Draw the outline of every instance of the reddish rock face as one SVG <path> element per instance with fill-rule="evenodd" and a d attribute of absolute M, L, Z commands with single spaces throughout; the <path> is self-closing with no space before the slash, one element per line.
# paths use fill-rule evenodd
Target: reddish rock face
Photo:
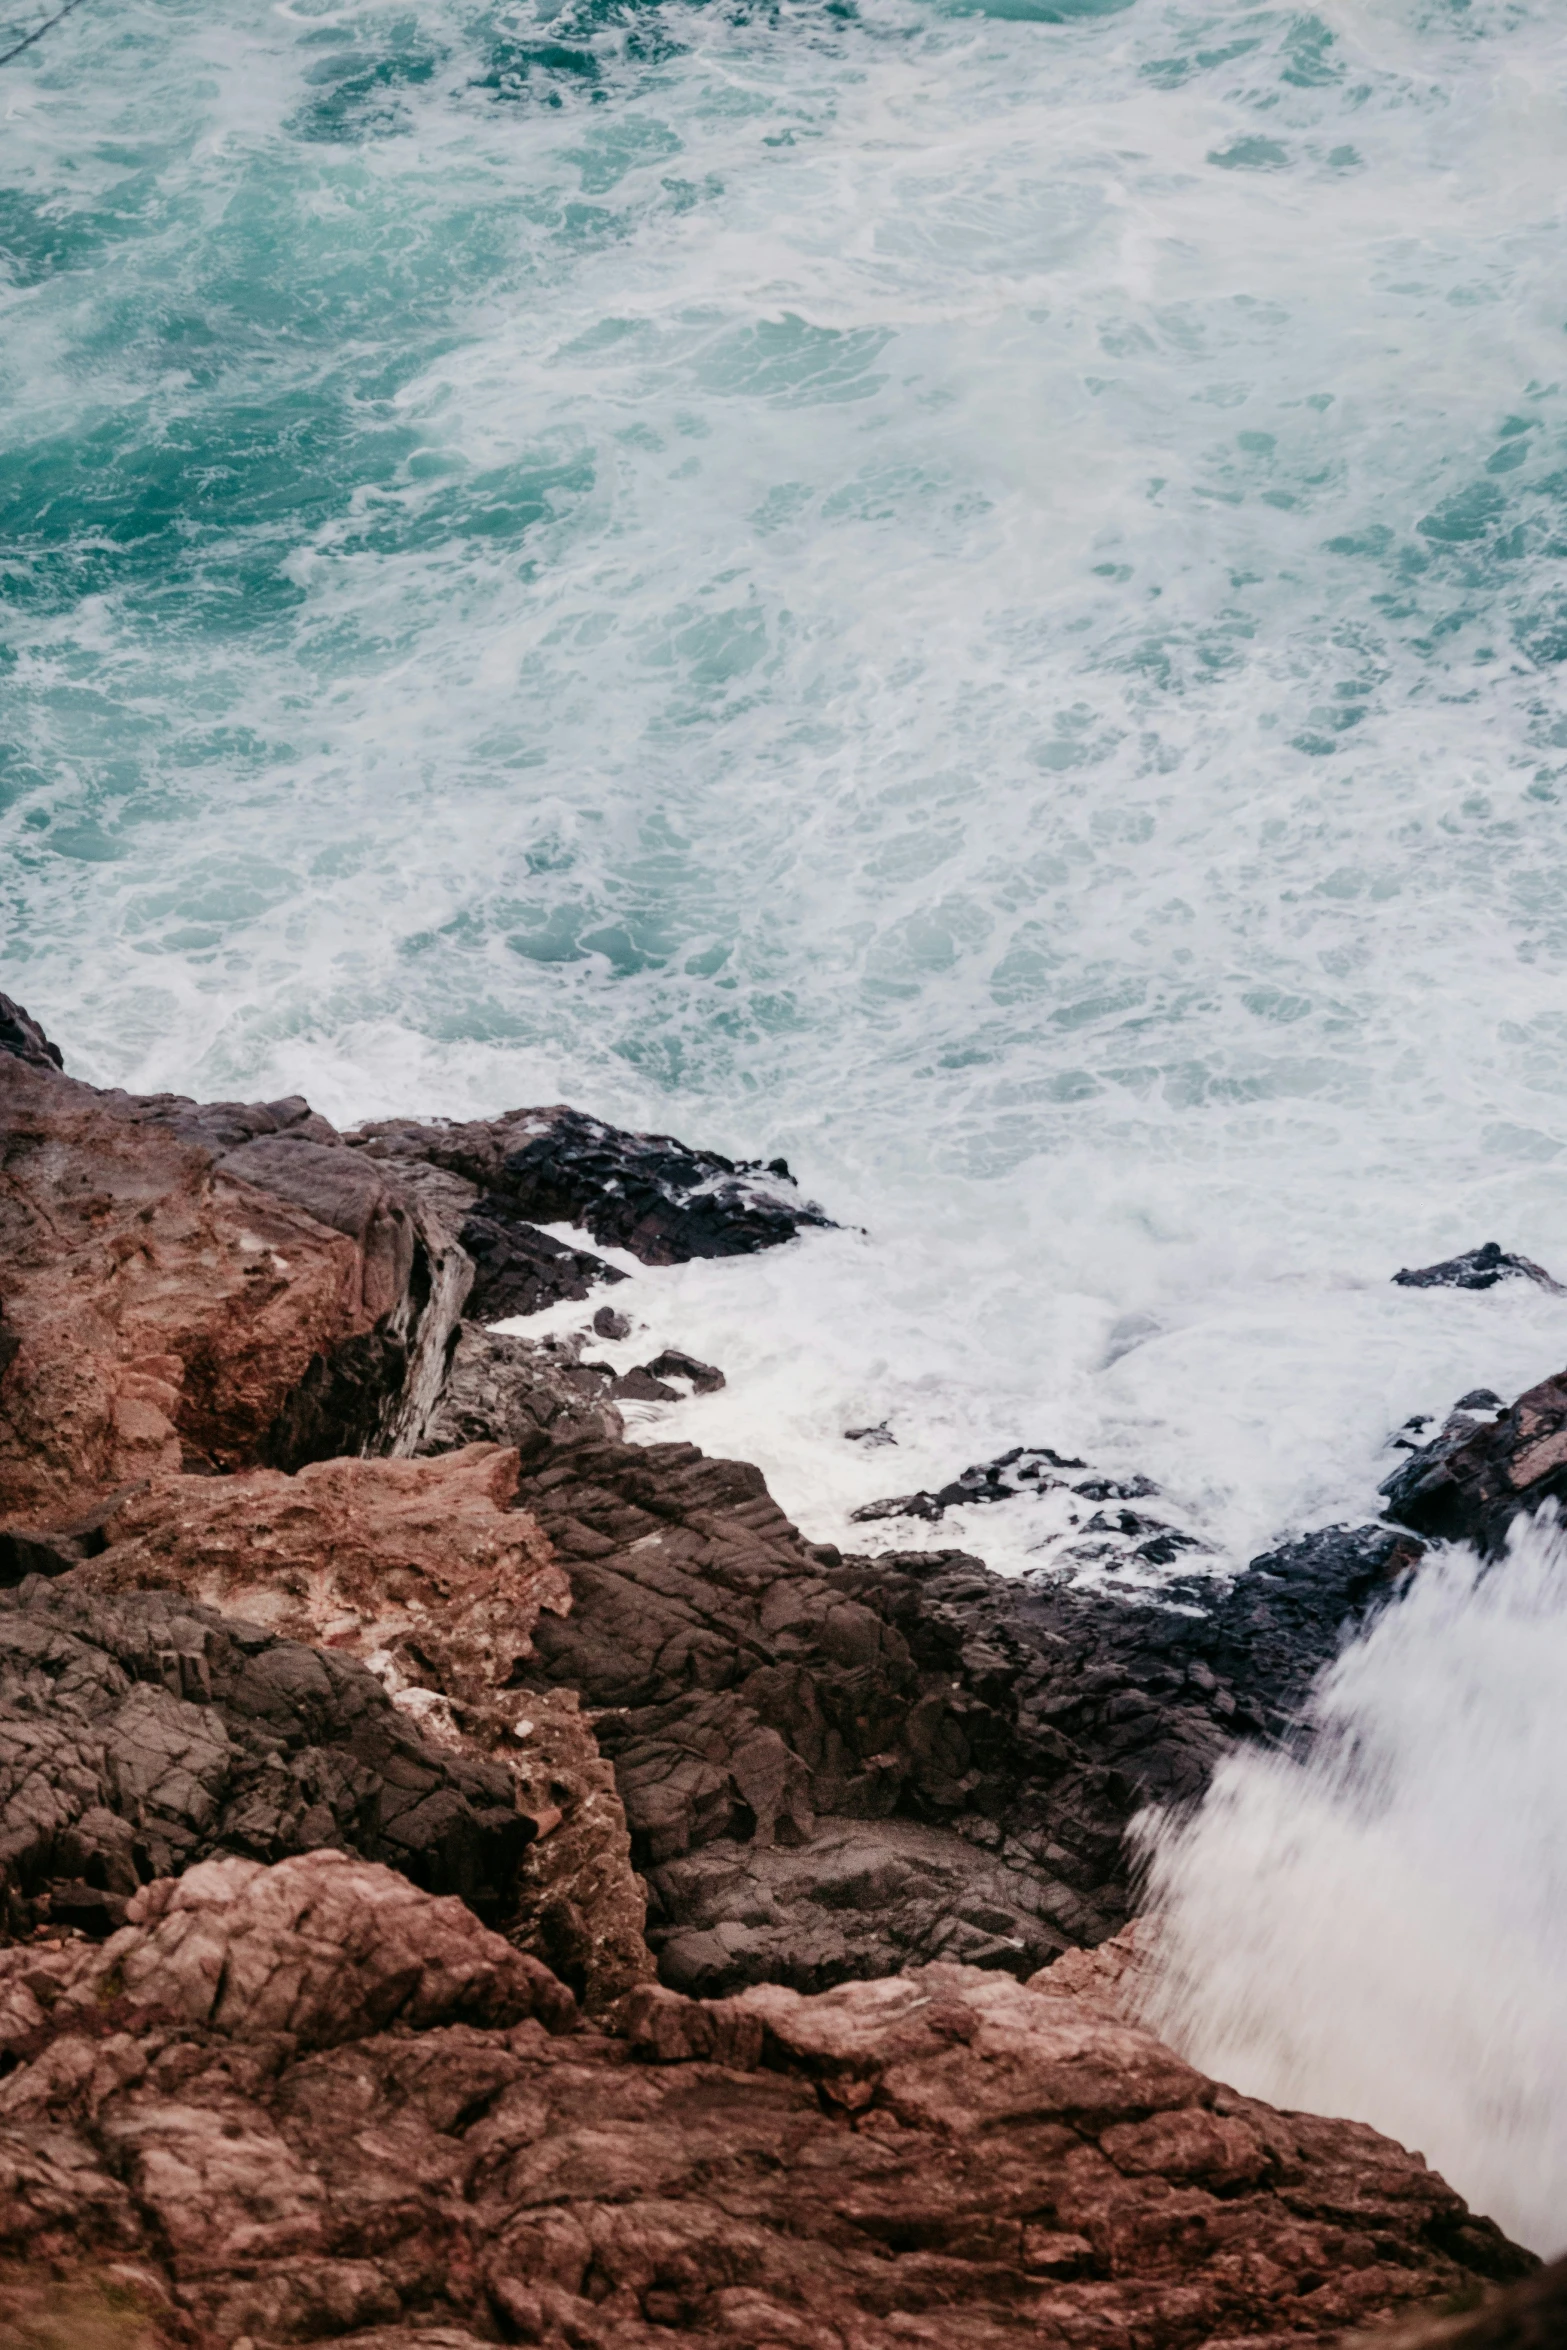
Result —
<path fill-rule="evenodd" d="M 189 1465 L 226 1470 L 252 1461 L 313 1359 L 374 1326 L 389 1304 L 386 1252 L 331 1228 L 291 1201 L 226 1169 L 212 1149 L 46 1068 L 0 1053 L 0 1259 L 7 1354 L 0 1376 L 0 1521 L 67 1519 L 127 1482 Z"/>
<path fill-rule="evenodd" d="M 300 1642 L 385 1660 L 385 1676 L 408 1692 L 411 1684 L 478 1711 L 493 1706 L 530 1647 L 541 1608 L 561 1612 L 570 1605 L 569 1586 L 534 1518 L 511 1507 L 518 1486 L 518 1454 L 499 1445 L 476 1445 L 418 1460 L 341 1458 L 308 1465 L 294 1476 L 258 1468 L 227 1477 L 160 1476 L 129 1496 L 102 1520 L 107 1549 L 75 1572 L 79 1586 L 107 1592 L 168 1587 Z"/>
<path fill-rule="evenodd" d="M 495 1756 L 512 1774 L 520 1806 L 541 1831 L 519 1860 L 515 1937 L 550 1963 L 593 2009 L 610 2003 L 653 1972 L 644 1936 L 646 1906 L 614 1777 L 572 1692 L 515 1688 L 540 1612 L 569 1608 L 569 1585 L 535 1519 L 514 1507 L 519 1464 L 514 1448 L 482 1444 L 419 1460 L 344 1458 L 308 1466 L 294 1476 L 258 1469 L 223 1478 L 156 1477 L 104 1518 L 105 1551 L 73 1571 L 72 1586 L 87 1593 L 170 1589 L 287 1638 L 369 1661 L 406 1717 L 436 1741 Z"/>
<path fill-rule="evenodd" d="M 107 1945 L 30 1946 L 0 1953 L 0 2041 L 14 2061 L 0 2088 L 0 2252 L 46 2259 L 93 2248 L 168 2296 L 166 2336 L 209 2350 L 345 2339 L 361 2350 L 458 2350 L 502 2339 L 572 2350 L 670 2350 L 728 2342 L 753 2350 L 997 2350 L 1174 2350 L 1324 2335 L 1533 2266 L 1414 2157 L 1361 2125 L 1282 2114 L 1207 2081 L 1149 2035 L 1066 1993 L 1045 1996 L 1006 1977 L 945 1965 L 810 1998 L 770 1985 L 709 2006 L 654 1988 L 633 1995 L 620 2039 L 569 2030 L 570 2000 L 461 1906 L 337 1854 L 311 1854 L 275 1866 L 212 1862 L 138 1896 L 133 1921 Z"/>
<path fill-rule="evenodd" d="M 1558 1374 L 1529 1389 L 1497 1417 L 1476 1424 L 1460 1408 L 1436 1439 L 1415 1451 L 1380 1487 L 1389 1502 L 1388 1514 L 1421 1534 L 1438 1539 L 1471 1541 L 1488 1553 L 1502 1549 L 1509 1525 L 1521 1514 L 1533 1514 L 1546 1500 L 1567 1501 L 1567 1373 Z"/>
<path fill-rule="evenodd" d="M 1565 2257 L 1541 2272 L 1488 2299 L 1479 2309 L 1447 2317 L 1428 2312 L 1408 2323 L 1358 2336 L 1343 2350 L 1560 2350 L 1567 2341 L 1567 2261 Z"/>

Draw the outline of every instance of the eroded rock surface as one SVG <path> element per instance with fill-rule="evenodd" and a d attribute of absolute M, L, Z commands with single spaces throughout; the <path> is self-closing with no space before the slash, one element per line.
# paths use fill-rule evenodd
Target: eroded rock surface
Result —
<path fill-rule="evenodd" d="M 404 1722 L 454 1761 L 501 1766 L 532 1842 L 524 1852 L 515 1836 L 511 1888 L 493 1886 L 487 1907 L 525 1947 L 537 1950 L 594 2007 L 610 2003 L 651 1970 L 643 1933 L 646 1895 L 630 1864 L 629 1840 L 613 1776 L 573 1695 L 559 1690 L 540 1698 L 516 1685 L 540 1612 L 569 1605 L 569 1586 L 535 1520 L 515 1507 L 519 1458 L 513 1449 L 480 1444 L 425 1460 L 345 1459 L 312 1465 L 292 1477 L 263 1469 L 220 1479 L 177 1477 L 151 1480 L 104 1519 L 105 1550 L 70 1575 L 73 1595 L 169 1592 L 326 1656 L 328 1670 L 352 1656 L 369 1665 Z"/>
<path fill-rule="evenodd" d="M 5 1328 L 15 1343 L 0 1379 L 0 1520 L 67 1516 L 138 1477 L 190 1464 L 227 1468 L 256 1458 L 315 1361 L 327 1362 L 343 1346 L 371 1342 L 385 1303 L 387 1268 L 348 1236 L 219 1162 L 221 1154 L 54 1072 L 0 1054 L 0 1254 L 4 1263 Z"/>
<path fill-rule="evenodd" d="M 24 1934 L 43 1916 L 101 1932 L 117 1924 L 141 1884 L 225 1851 L 268 1861 L 329 1845 L 394 1865 L 434 1892 L 459 1894 L 477 1910 L 503 1916 L 514 1904 L 518 1863 L 536 1825 L 518 1812 L 513 1777 L 500 1764 L 431 1739 L 400 1710 L 367 1667 L 333 1650 L 306 1647 L 172 1593 L 95 1594 L 35 1578 L 0 1596 L 0 1895 L 11 1932 Z"/>
<path fill-rule="evenodd" d="M 1479 2307 L 1452 2314 L 1429 2311 L 1368 2334 L 1357 2333 L 1343 2350 L 1559 2350 L 1567 2340 L 1567 2258 L 1484 2299 Z"/>
<path fill-rule="evenodd" d="M 1533 2264 L 1411 2155 L 1361 2125 L 1285 2115 L 1208 2082 L 1151 2037 L 1080 2001 L 952 1965 L 806 1999 L 773 1985 L 709 2006 L 658 1989 L 632 1995 L 624 2039 L 570 2030 L 566 1994 L 454 1903 L 429 1901 L 381 1871 L 323 1853 L 267 1870 L 217 1862 L 138 1896 L 136 1917 L 113 1943 L 0 1952 L 0 2248 L 40 2269 L 57 2253 L 94 2253 L 163 2293 L 193 2350 L 345 2340 L 360 2350 L 436 2350 L 515 2339 L 568 2350 L 641 2350 L 729 2341 L 750 2350 L 990 2350 L 1025 2341 L 1102 2350 L 1194 2350 L 1204 2342 L 1312 2337 L 1526 2271 Z"/>
<path fill-rule="evenodd" d="M 1395 1590 L 1420 1546 L 1385 1530 L 1318 1535 L 1258 1562 L 1226 1593 L 1197 1584 L 1178 1593 L 1182 1611 L 1004 1581 L 959 1552 L 848 1560 L 804 1543 L 747 1465 L 709 1460 L 692 1446 L 583 1445 L 524 1468 L 521 1490 L 572 1576 L 572 1613 L 541 1622 L 527 1676 L 581 1691 L 616 1770 L 638 1861 L 652 1890 L 649 1936 L 671 1979 L 712 1992 L 773 1976 L 806 1989 L 940 1955 L 1026 1973 L 1071 1944 L 1097 1941 L 1124 1921 L 1131 1900 L 1123 1832 L 1144 1804 L 1194 1801 L 1234 1737 L 1277 1734 L 1351 1623 Z M 866 1823 L 897 1819 L 923 1831 L 878 1872 Z"/>
<path fill-rule="evenodd" d="M 224 1478 L 159 1477 L 129 1496 L 102 1520 L 103 1552 L 74 1573 L 78 1588 L 111 1593 L 162 1588 L 239 1615 L 286 1639 L 341 1650 L 386 1664 L 396 1685 L 424 1687 L 479 1715 L 498 1698 L 528 1654 L 539 1611 L 569 1606 L 569 1586 L 535 1520 L 513 1506 L 520 1472 L 517 1453 L 501 1445 L 483 1444 L 420 1460 L 342 1458 L 310 1465 L 293 1476 L 257 1469 Z"/>

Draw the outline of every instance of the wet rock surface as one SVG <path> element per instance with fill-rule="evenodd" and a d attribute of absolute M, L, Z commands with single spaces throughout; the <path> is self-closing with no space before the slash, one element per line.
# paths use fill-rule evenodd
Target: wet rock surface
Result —
<path fill-rule="evenodd" d="M 1072 1943 L 1097 1941 L 1125 1920 L 1132 1897 L 1124 1830 L 1145 1804 L 1191 1802 L 1235 1737 L 1279 1735 L 1346 1629 L 1393 1592 L 1421 1547 L 1387 1529 L 1331 1530 L 1258 1561 L 1228 1592 L 1194 1582 L 1161 1607 L 1006 1581 L 961 1552 L 852 1559 L 805 1544 L 747 1465 L 710 1460 L 691 1446 L 588 1445 L 524 1470 L 520 1492 L 571 1573 L 572 1612 L 541 1621 L 526 1676 L 580 1690 L 617 1774 L 638 1864 L 650 1874 L 650 1938 L 669 1977 L 714 1992 L 768 1976 L 808 1988 L 937 1955 L 1027 1972 Z M 876 1837 L 848 1824 L 899 1820 L 919 1826 L 925 1840 L 880 1875 L 858 1863 Z M 809 1886 L 820 1843 L 820 1899 Z"/>
<path fill-rule="evenodd" d="M 1403 1268 L 1391 1277 L 1396 1285 L 1414 1288 L 1453 1288 L 1484 1291 L 1508 1279 L 1527 1279 L 1552 1292 L 1562 1294 L 1562 1285 L 1534 1261 L 1515 1253 L 1504 1251 L 1498 1242 L 1491 1241 L 1448 1260 L 1418 1269 Z"/>
<path fill-rule="evenodd" d="M 501 1915 L 511 1904 L 518 1863 L 535 1825 L 518 1812 L 512 1778 L 500 1764 L 438 1744 L 402 1713 L 367 1667 L 333 1650 L 303 1646 L 168 1592 L 101 1595 L 35 1579 L 0 1595 L 0 1894 L 9 1931 L 23 1935 L 51 1916 L 99 1933 L 115 1926 L 142 1882 L 183 1870 L 220 1851 L 268 1861 L 330 1845 L 392 1865 L 432 1891 L 459 1894 L 478 1911 Z"/>
<path fill-rule="evenodd" d="M 517 2339 L 568 2350 L 640 2350 L 717 2341 L 800 2350 L 979 2350 L 1028 2341 L 1114 2350 L 1194 2350 L 1201 2342 L 1313 2337 L 1526 2272 L 1533 2264 L 1412 2156 L 1361 2125 L 1283 2114 L 1220 2087 L 1094 2002 L 943 1964 L 809 2000 L 773 1985 L 713 2006 L 652 1990 L 633 1995 L 620 2038 L 571 2029 L 567 1997 L 455 1903 L 430 1901 L 386 1873 L 325 1853 L 263 1871 L 224 1861 L 144 1891 L 115 1942 L 0 1952 L 0 2245 L 37 2274 L 63 2251 L 143 2279 L 141 2298 L 191 2350 L 346 2339 L 360 2350 L 444 2350 Z"/>
<path fill-rule="evenodd" d="M 785 1162 L 739 1162 L 686 1146 L 670 1136 L 630 1134 L 564 1106 L 515 1112 L 497 1120 L 447 1124 L 380 1120 L 345 1138 L 366 1155 L 394 1164 L 406 1158 L 427 1162 L 460 1176 L 483 1193 L 482 1212 L 494 1223 L 578 1225 L 601 1244 L 625 1248 L 645 1263 L 656 1265 L 755 1252 L 787 1241 L 803 1228 L 831 1224 L 821 1208 L 800 1198 Z"/>
<path fill-rule="evenodd" d="M 908 1518 L 936 1524 L 953 1508 L 1050 1497 L 1052 1507 L 1032 1548 L 1039 1554 L 1042 1572 L 1114 1572 L 1145 1577 L 1149 1568 L 1164 1570 L 1186 1553 L 1200 1553 L 1209 1547 L 1201 1538 L 1140 1506 L 1160 1490 L 1144 1476 L 1117 1477 L 1091 1469 L 1085 1460 L 1062 1454 L 1050 1446 L 1015 1447 L 991 1462 L 974 1465 L 943 1487 L 875 1500 L 850 1512 L 851 1523 L 869 1524 Z M 897 1442 L 886 1427 L 845 1431 L 847 1440 L 877 1445 Z"/>
<path fill-rule="evenodd" d="M 535 1314 L 563 1301 L 585 1299 L 594 1285 L 623 1281 L 625 1274 L 590 1252 L 573 1248 L 514 1216 L 505 1198 L 482 1197 L 462 1224 L 459 1239 L 475 1263 L 475 1281 L 468 1308 L 475 1319 L 488 1322 Z"/>
<path fill-rule="evenodd" d="M 1464 1398 L 1433 1441 L 1416 1447 L 1381 1485 L 1389 1517 L 1419 1535 L 1438 1540 L 1471 1541 L 1488 1554 L 1500 1550 L 1513 1519 L 1535 1512 L 1544 1502 L 1567 1499 L 1567 1372 L 1541 1382 L 1504 1409 L 1488 1390 Z"/>

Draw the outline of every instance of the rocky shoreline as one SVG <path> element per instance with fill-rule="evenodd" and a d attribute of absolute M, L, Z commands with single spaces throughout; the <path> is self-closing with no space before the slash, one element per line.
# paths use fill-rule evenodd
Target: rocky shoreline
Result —
<path fill-rule="evenodd" d="M 1417 1573 L 1424 1540 L 1462 1533 L 1495 1548 L 1513 1514 L 1567 1491 L 1567 1380 L 1461 1412 L 1388 1480 L 1389 1523 L 1315 1534 L 1257 1560 L 1229 1586 L 1168 1584 L 1166 1606 L 1004 1580 L 956 1550 L 853 1557 L 803 1538 L 750 1466 L 626 1437 L 618 1403 L 722 1378 L 672 1349 L 627 1375 L 594 1358 L 594 1330 L 620 1337 L 610 1263 L 539 1228 L 566 1222 L 652 1266 L 769 1248 L 828 1220 L 789 1176 L 550 1107 L 459 1126 L 388 1120 L 341 1135 L 297 1098 L 261 1105 L 131 1096 L 75 1082 L 35 1020 L 0 997 L 0 2250 L 126 2345 L 345 2341 L 367 2350 L 730 2341 L 829 2350 L 1028 2341 L 1159 2350 L 1324 2335 L 1525 2276 L 1537 2266 L 1410 2155 L 1360 2125 L 1279 2115 L 1195 2074 L 1137 2025 L 1129 1823 L 1146 1805 L 1194 1802 L 1235 1740 L 1280 1738 L 1342 1634 Z M 1023 1453 L 878 1513 L 921 1515 L 1083 1464 Z M 581 1300 L 580 1335 L 535 1342 L 486 1323 Z M 1128 1508 L 1127 1542 L 1172 1536 Z M 1493 1248 L 1469 1285 L 1515 1269 Z"/>

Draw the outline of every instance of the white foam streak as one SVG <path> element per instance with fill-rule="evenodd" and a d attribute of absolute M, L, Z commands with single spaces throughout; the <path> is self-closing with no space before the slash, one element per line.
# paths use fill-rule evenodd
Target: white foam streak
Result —
<path fill-rule="evenodd" d="M 1193 1821 L 1145 1821 L 1159 1962 L 1149 2020 L 1206 2071 L 1284 2107 L 1356 2117 L 1420 2150 L 1476 2208 L 1546 2256 L 1567 2249 L 1567 1557 L 1567 1535 L 1553 1518 L 1519 1531 L 1502 1560 L 1487 1570 L 1466 1548 L 1429 1556 L 1406 1595 L 1328 1673 L 1313 1706 L 1314 1742 L 1304 1759 L 1244 1752 L 1227 1760 Z"/>

